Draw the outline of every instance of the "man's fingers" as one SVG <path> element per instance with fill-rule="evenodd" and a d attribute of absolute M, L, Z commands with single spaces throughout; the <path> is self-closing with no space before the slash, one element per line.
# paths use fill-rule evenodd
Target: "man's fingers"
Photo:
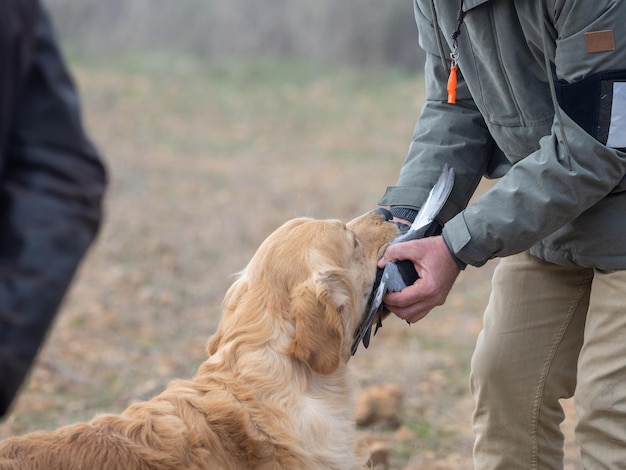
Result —
<path fill-rule="evenodd" d="M 400 317 L 410 322 L 415 322 L 421 320 L 434 308 L 443 304 L 460 270 L 441 237 L 430 237 L 422 239 L 409 241 L 392 245 L 387 250 L 379 265 L 384 266 L 388 261 L 410 260 L 413 264 L 420 277 L 411 285 L 407 287 L 400 292 L 387 294 L 383 300 L 388 309 Z"/>
<path fill-rule="evenodd" d="M 423 305 L 419 302 L 402 307 L 398 306 L 395 307 L 388 305 L 387 306 L 391 312 L 401 319 L 402 319 L 411 323 L 414 323 L 424 318 L 430 312 L 431 308 Z"/>
<path fill-rule="evenodd" d="M 384 253 L 382 258 L 378 261 L 378 267 L 383 268 L 387 263 L 391 261 L 395 262 L 401 260 L 405 260 L 410 259 L 409 254 L 412 252 L 409 248 L 412 242 L 403 242 L 401 243 L 393 244 L 387 247 Z"/>

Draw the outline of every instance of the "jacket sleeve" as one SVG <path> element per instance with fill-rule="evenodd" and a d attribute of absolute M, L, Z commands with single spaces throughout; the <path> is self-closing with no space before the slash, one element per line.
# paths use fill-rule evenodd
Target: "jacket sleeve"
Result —
<path fill-rule="evenodd" d="M 381 205 L 391 206 L 392 212 L 397 213 L 396 209 L 407 209 L 414 212 L 420 208 L 446 162 L 455 170 L 455 181 L 452 193 L 437 219 L 442 225 L 465 208 L 497 149 L 481 115 L 475 105 L 460 73 L 458 79 L 457 104 L 447 104 L 447 88 L 449 61 L 448 45 L 437 36 L 429 7 L 430 3 L 417 0 L 414 5 L 420 46 L 426 53 L 424 74 L 425 80 L 426 102 L 417 121 L 412 140 L 396 186 L 389 187 L 380 201 Z"/>
<path fill-rule="evenodd" d="M 449 247 L 463 262 L 479 266 L 491 258 L 511 255 L 535 247 L 543 255 L 543 248 L 536 244 L 552 237 L 559 237 L 564 227 L 568 227 L 584 213 L 589 214 L 610 194 L 616 195 L 626 190 L 626 153 L 605 146 L 589 134 L 558 106 L 551 133 L 540 140 L 538 150 L 516 163 L 500 181 L 469 208 L 450 220 L 443 230 L 443 235 Z M 622 2 L 605 11 L 600 3 L 575 0 L 568 2 L 568 7 L 558 10 L 551 19 L 554 29 L 550 45 L 543 48 L 555 65 L 556 79 L 572 83 L 603 71 L 623 69 L 626 73 L 626 44 L 622 41 L 626 34 L 626 8 Z M 584 31 L 613 30 L 618 43 L 616 49 L 598 53 L 590 53 L 585 50 Z M 566 237 L 572 236 L 586 227 L 574 227 Z M 602 234 L 602 227 L 595 229 Z"/>
<path fill-rule="evenodd" d="M 83 131 L 76 92 L 55 44 L 48 19 L 37 5 L 33 44 L 15 107 L 8 137 L 2 149 L 3 166 L 0 178 L 0 415 L 5 413 L 26 376 L 74 274 L 81 260 L 96 234 L 102 214 L 101 204 L 105 189 L 105 170 L 98 154 Z"/>

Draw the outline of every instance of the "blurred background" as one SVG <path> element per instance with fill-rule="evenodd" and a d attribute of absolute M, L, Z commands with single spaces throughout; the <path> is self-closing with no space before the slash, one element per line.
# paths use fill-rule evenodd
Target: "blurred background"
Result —
<path fill-rule="evenodd" d="M 125 0 L 48 0 L 48 4 L 55 16 L 60 34 L 70 49 L 78 55 L 100 59 L 138 54 L 181 54 L 214 66 L 269 58 L 371 68 L 392 67 L 415 71 L 422 57 L 417 47 L 412 2 L 405 0 L 343 0 L 339 2 L 335 0 Z"/>
<path fill-rule="evenodd" d="M 172 378 L 191 377 L 206 356 L 205 345 L 220 319 L 220 303 L 230 284 L 266 236 L 288 219 L 300 216 L 349 219 L 376 207 L 386 187 L 395 183 L 424 99 L 421 62 L 411 0 L 45 0 L 81 95 L 86 127 L 106 160 L 110 179 L 105 219 L 99 238 L 84 261 L 29 380 L 12 413 L 0 426 L 0 438 L 88 419 L 97 412 L 118 412 L 130 404 L 156 395 Z M 489 282 L 494 262 L 480 269 L 468 268 L 460 277 L 446 304 L 412 327 L 391 316 L 366 350 L 360 349 L 352 361 L 358 393 L 391 384 L 402 392 L 402 408 L 396 422 L 373 422 L 359 429 L 360 437 L 386 451 L 385 469 L 472 469 L 471 399 L 467 384 L 470 359 L 489 292 Z M 568 468 L 575 468 L 574 450 L 568 452 Z"/>

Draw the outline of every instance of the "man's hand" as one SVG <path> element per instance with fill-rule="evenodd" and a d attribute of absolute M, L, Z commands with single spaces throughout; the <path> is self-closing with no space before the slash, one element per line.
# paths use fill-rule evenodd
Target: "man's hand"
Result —
<path fill-rule="evenodd" d="M 382 269 L 388 261 L 411 260 L 420 277 L 414 284 L 399 292 L 387 294 L 383 300 L 388 309 L 401 318 L 409 322 L 414 323 L 422 319 L 435 307 L 443 304 L 460 271 L 458 267 L 441 236 L 434 236 L 391 245 L 387 249 L 383 257 L 377 265 Z"/>

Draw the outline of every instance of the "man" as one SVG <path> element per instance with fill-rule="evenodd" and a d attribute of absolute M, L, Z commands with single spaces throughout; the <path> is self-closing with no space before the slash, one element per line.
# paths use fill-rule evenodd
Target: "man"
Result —
<path fill-rule="evenodd" d="M 105 188 L 105 171 L 98 155 L 82 128 L 76 92 L 58 51 L 48 20 L 37 0 L 0 0 L 0 417 L 6 414 L 33 361 L 80 260 L 95 236 L 101 217 L 101 203 Z"/>
<path fill-rule="evenodd" d="M 611 0 L 415 0 L 415 9 L 420 45 L 427 53 L 425 76 L 427 101 L 417 122 L 409 153 L 401 171 L 397 186 L 388 188 L 380 204 L 389 205 L 397 220 L 411 221 L 426 195 L 446 162 L 455 169 L 456 177 L 452 195 L 440 215 L 442 235 L 390 246 L 379 266 L 390 260 L 411 259 L 421 278 L 403 291 L 385 296 L 388 308 L 411 323 L 420 320 L 434 307 L 443 303 L 459 272 L 467 264 L 481 266 L 489 259 L 502 257 L 494 275 L 492 293 L 472 361 L 471 388 L 476 404 L 473 424 L 476 437 L 474 456 L 476 469 L 542 469 L 563 468 L 563 437 L 559 427 L 564 415 L 558 400 L 575 394 L 578 421 L 575 429 L 585 468 L 624 468 L 626 462 L 626 134 L 626 2 Z M 465 208 L 482 175 L 500 180 L 472 206 Z"/>

